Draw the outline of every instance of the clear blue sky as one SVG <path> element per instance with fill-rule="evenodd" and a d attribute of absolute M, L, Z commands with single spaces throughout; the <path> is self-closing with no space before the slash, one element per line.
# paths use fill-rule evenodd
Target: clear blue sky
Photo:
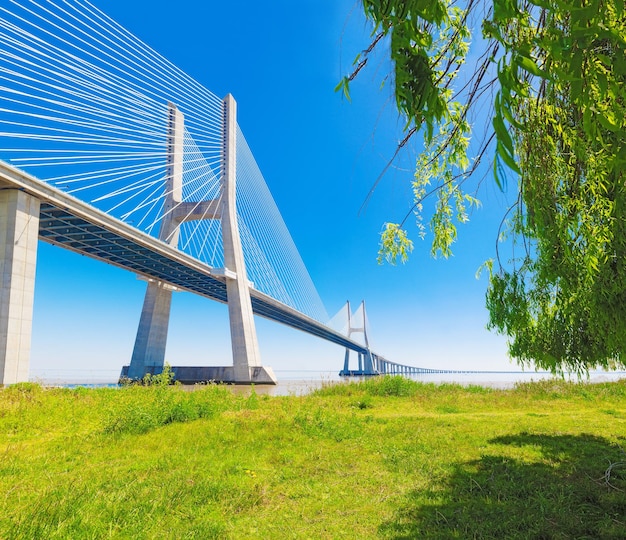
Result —
<path fill-rule="evenodd" d="M 239 122 L 293 238 L 330 315 L 337 312 L 348 299 L 355 305 L 366 299 L 372 347 L 392 361 L 424 367 L 452 369 L 506 370 L 518 368 L 507 359 L 504 339 L 487 332 L 484 299 L 487 278 L 475 279 L 475 273 L 482 262 L 494 254 L 497 227 L 505 208 L 505 198 L 488 178 L 478 195 L 484 205 L 461 230 L 452 260 L 431 260 L 428 242 L 418 241 L 410 262 L 403 266 L 379 266 L 376 262 L 378 234 L 384 221 L 401 219 L 409 206 L 414 150 L 398 164 L 405 170 L 391 170 L 386 176 L 363 214 L 358 212 L 364 198 L 402 135 L 388 89 L 380 90 L 380 80 L 389 68 L 384 63 L 376 64 L 354 84 L 352 104 L 333 91 L 341 76 L 347 72 L 356 53 L 368 45 L 369 31 L 356 0 L 287 0 L 219 2 L 211 0 L 91 0 L 97 6 L 220 97 L 231 92 L 238 103 Z M 33 332 L 32 369 L 118 369 L 130 359 L 146 285 L 128 272 L 40 243 Z M 186 293 L 174 295 L 167 359 L 173 365 L 230 364 L 230 344 L 226 306 Z M 309 369 L 337 372 L 343 364 L 343 349 L 268 321 L 257 320 L 263 362 L 278 371 Z"/>

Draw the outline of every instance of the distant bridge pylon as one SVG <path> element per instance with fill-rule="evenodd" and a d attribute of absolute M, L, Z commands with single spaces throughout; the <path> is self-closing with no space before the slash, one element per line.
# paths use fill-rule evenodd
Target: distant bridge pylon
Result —
<path fill-rule="evenodd" d="M 356 352 L 357 365 L 354 369 L 350 367 L 351 348 L 346 348 L 343 369 L 338 374 L 342 377 L 365 377 L 381 375 L 395 375 L 410 376 L 439 373 L 457 373 L 452 371 L 428 368 L 424 368 L 392 362 L 371 351 L 368 334 L 368 319 L 365 307 L 365 301 L 362 301 L 358 309 L 352 314 L 349 300 L 345 308 L 347 315 L 347 324 L 344 329 L 346 334 L 349 338 L 354 334 L 362 334 L 364 343 L 364 350 Z"/>
<path fill-rule="evenodd" d="M 351 350 L 346 348 L 345 353 L 344 366 L 340 373 L 340 376 L 367 376 L 379 374 L 374 364 L 374 357 L 370 349 L 367 328 L 367 317 L 365 307 L 365 301 L 362 301 L 355 314 L 352 314 L 349 300 L 346 304 L 347 312 L 347 336 L 350 337 L 356 333 L 362 334 L 365 346 L 365 352 L 357 352 L 357 369 L 350 370 L 350 357 Z"/>

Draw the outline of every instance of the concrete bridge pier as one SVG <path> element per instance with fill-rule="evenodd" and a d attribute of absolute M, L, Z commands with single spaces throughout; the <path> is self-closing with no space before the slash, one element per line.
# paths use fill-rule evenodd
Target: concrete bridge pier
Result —
<path fill-rule="evenodd" d="M 237 138 L 236 103 L 231 94 L 224 97 L 224 138 L 222 185 L 222 210 L 221 215 L 224 252 L 224 258 L 233 360 L 234 377 L 236 382 L 245 383 L 276 384 L 276 378 L 271 368 L 262 366 L 258 344 L 250 294 L 250 283 L 247 276 L 243 250 L 238 225 L 236 203 L 236 160 Z"/>
<path fill-rule="evenodd" d="M 140 379 L 146 374 L 160 371 L 164 365 L 173 287 L 157 281 L 149 281 L 145 297 L 130 365 L 126 375 L 132 379 Z M 184 116 L 175 105 L 170 103 L 168 107 L 168 134 L 167 167 L 165 186 L 165 201 L 159 233 L 159 239 L 177 248 L 180 233 L 174 210 L 182 200 L 183 157 L 184 145 Z"/>
<path fill-rule="evenodd" d="M 39 220 L 40 200 L 18 189 L 4 189 L 0 187 L 0 379 L 0 384 L 5 385 L 28 381 L 31 341 Z"/>
<path fill-rule="evenodd" d="M 152 373 L 160 371 L 164 365 L 172 295 L 172 288 L 168 284 L 156 281 L 149 281 L 147 287 L 131 361 L 127 374 L 130 379 L 140 379 L 147 373 Z"/>
<path fill-rule="evenodd" d="M 221 219 L 224 251 L 224 262 L 233 358 L 233 366 L 223 367 L 187 367 L 173 368 L 176 378 L 185 381 L 217 380 L 232 383 L 276 384 L 276 379 L 272 369 L 261 364 L 250 295 L 250 284 L 247 277 L 241 240 L 238 227 L 236 203 L 236 155 L 237 135 L 236 102 L 230 94 L 224 100 L 224 135 L 222 160 L 221 199 L 208 200 L 200 202 L 183 202 L 184 116 L 175 105 L 169 103 L 168 140 L 168 159 L 165 192 L 165 202 L 159 235 L 159 239 L 177 248 L 181 222 L 206 219 Z M 164 365 L 171 304 L 172 288 L 165 283 L 149 281 L 130 366 L 122 370 L 122 376 L 140 380 L 145 375 L 159 373 Z"/>

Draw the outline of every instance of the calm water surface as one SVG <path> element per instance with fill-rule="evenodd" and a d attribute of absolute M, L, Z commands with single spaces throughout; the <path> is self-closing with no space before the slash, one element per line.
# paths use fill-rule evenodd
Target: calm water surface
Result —
<path fill-rule="evenodd" d="M 414 380 L 437 383 L 451 382 L 466 385 L 477 385 L 502 389 L 511 388 L 517 383 L 553 378 L 552 374 L 545 372 L 533 372 L 510 371 L 506 372 L 470 372 L 430 373 L 410 377 Z M 256 394 L 281 395 L 303 395 L 326 384 L 358 380 L 357 378 L 348 379 L 339 377 L 337 372 L 275 370 L 279 383 L 275 386 L 264 386 L 258 385 L 254 387 Z M 44 385 L 61 386 L 116 386 L 119 371 L 106 370 L 33 370 L 30 380 Z M 626 372 L 597 372 L 590 372 L 588 381 L 592 383 L 614 381 L 626 378 Z M 247 393 L 252 389 L 248 385 L 233 385 L 233 391 Z"/>

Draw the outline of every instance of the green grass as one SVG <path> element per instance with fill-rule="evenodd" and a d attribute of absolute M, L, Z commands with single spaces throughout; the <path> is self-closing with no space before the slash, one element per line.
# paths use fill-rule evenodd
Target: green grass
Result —
<path fill-rule="evenodd" d="M 451 385 L 422 384 L 393 376 L 347 385 L 329 385 L 307 396 L 236 396 L 223 386 L 206 386 L 191 392 L 161 385 L 115 389 L 44 389 L 30 383 L 0 389 L 0 538 L 234 538 L 397 538 L 626 538 L 626 381 L 594 385 L 548 381 L 520 385 L 509 391 Z"/>

